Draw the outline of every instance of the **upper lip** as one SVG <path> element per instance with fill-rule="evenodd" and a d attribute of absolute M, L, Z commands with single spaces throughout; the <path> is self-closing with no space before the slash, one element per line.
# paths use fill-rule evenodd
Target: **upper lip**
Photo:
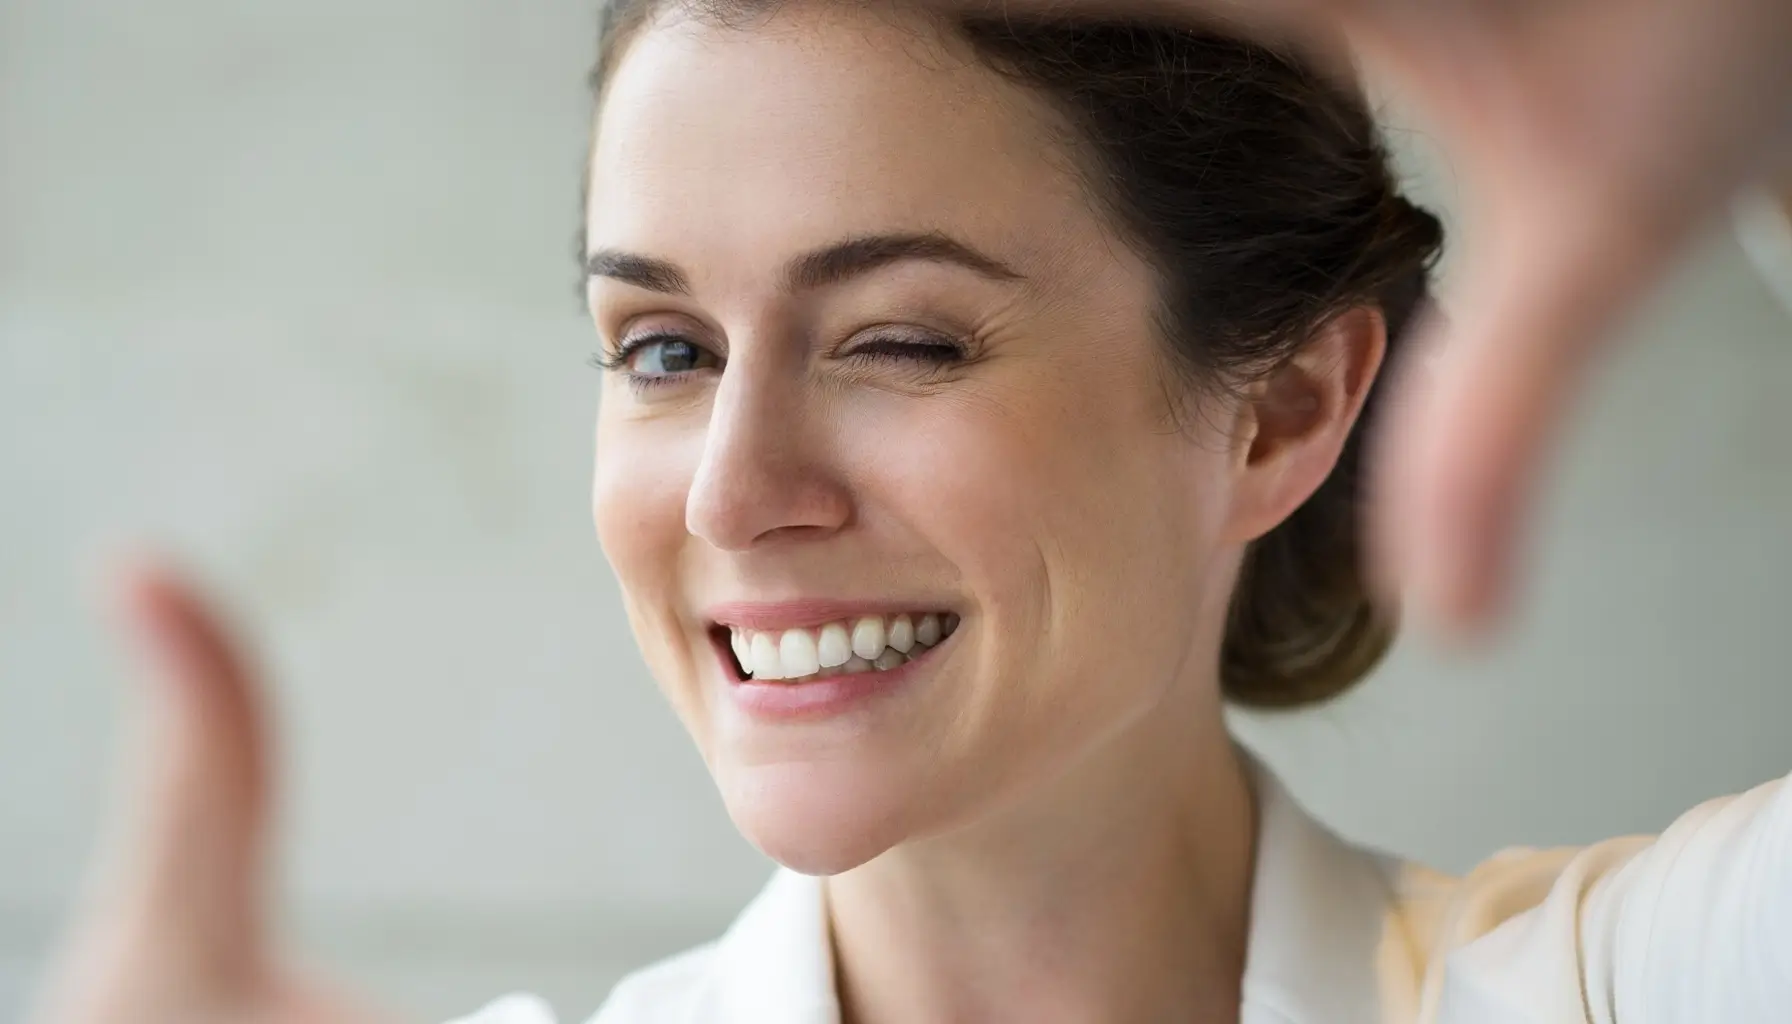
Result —
<path fill-rule="evenodd" d="M 953 610 L 945 603 L 923 599 L 906 601 L 881 599 L 860 600 L 815 598 L 767 602 L 740 601 L 717 604 L 704 609 L 706 620 L 721 626 L 766 631 L 808 628 L 864 617 L 920 613 L 945 613 Z"/>

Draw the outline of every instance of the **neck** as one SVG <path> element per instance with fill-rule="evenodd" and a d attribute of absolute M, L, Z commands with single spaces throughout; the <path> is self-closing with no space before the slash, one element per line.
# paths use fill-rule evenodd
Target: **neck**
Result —
<path fill-rule="evenodd" d="M 842 1006 L 850 1024 L 1005 1020 L 1234 1021 L 1238 1012 L 1254 854 L 1255 807 L 1245 767 L 1227 734 L 1216 702 L 1211 705 L 1157 709 L 1056 780 L 1026 794 L 1020 805 L 946 836 L 903 846 L 827 883 Z"/>

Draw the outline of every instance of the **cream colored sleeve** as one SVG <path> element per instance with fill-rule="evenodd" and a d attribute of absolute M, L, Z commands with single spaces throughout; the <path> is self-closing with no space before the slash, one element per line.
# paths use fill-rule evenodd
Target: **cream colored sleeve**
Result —
<path fill-rule="evenodd" d="M 1792 1020 L 1792 789 L 1781 780 L 1739 796 L 1707 802 L 1679 819 L 1657 839 L 1621 839 L 1576 851 L 1515 852 L 1494 858 L 1448 889 L 1418 887 L 1408 911 L 1427 966 L 1419 1019 L 1426 1024 L 1782 1024 Z"/>
<path fill-rule="evenodd" d="M 1615 878 L 1603 909 L 1611 921 L 1597 930 L 1611 935 L 1609 1013 L 1618 1024 L 1689 1024 L 1718 1021 L 1746 1024 L 1792 1021 L 1792 789 L 1781 780 L 1735 798 L 1707 803 L 1682 818 Z"/>

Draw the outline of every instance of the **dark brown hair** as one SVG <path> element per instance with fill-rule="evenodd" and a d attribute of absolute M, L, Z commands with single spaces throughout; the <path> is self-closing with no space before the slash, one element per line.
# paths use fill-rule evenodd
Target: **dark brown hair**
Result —
<path fill-rule="evenodd" d="M 1160 276 L 1157 318 L 1169 363 L 1192 392 L 1256 380 L 1289 360 L 1329 319 L 1356 307 L 1380 309 L 1394 350 L 1426 300 L 1443 233 L 1439 220 L 1402 197 L 1374 119 L 1361 92 L 1287 54 L 1209 30 L 1138 20 L 964 16 L 951 25 L 990 68 L 1036 90 L 1064 118 L 1090 194 Z M 1233 599 L 1222 652 L 1221 679 L 1226 698 L 1243 706 L 1288 708 L 1323 702 L 1366 676 L 1388 648 L 1395 629 L 1366 586 L 1361 545 L 1362 435 L 1375 416 L 1374 394 L 1330 477 L 1290 517 L 1250 547 Z M 599 59 L 590 81 L 597 96 L 630 37 L 659 9 L 674 5 L 717 20 L 778 5 L 740 0 L 608 0 L 601 11 Z"/>

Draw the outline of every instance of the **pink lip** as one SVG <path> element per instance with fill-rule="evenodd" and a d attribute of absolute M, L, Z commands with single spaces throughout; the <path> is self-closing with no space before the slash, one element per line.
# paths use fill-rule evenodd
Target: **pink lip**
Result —
<path fill-rule="evenodd" d="M 740 709 L 752 718 L 777 722 L 815 721 L 838 716 L 896 692 L 915 681 L 919 673 L 932 669 L 939 653 L 951 643 L 951 637 L 905 664 L 886 671 L 834 676 L 807 683 L 759 682 L 739 676 L 725 637 L 711 637 L 730 697 Z M 821 622 L 836 621 L 825 617 Z"/>
<path fill-rule="evenodd" d="M 762 631 L 808 628 L 861 617 L 951 611 L 948 607 L 931 605 L 924 600 L 903 604 L 886 601 L 858 601 L 823 599 L 803 599 L 777 602 L 738 602 L 719 604 L 703 610 L 704 617 L 711 623 Z"/>

